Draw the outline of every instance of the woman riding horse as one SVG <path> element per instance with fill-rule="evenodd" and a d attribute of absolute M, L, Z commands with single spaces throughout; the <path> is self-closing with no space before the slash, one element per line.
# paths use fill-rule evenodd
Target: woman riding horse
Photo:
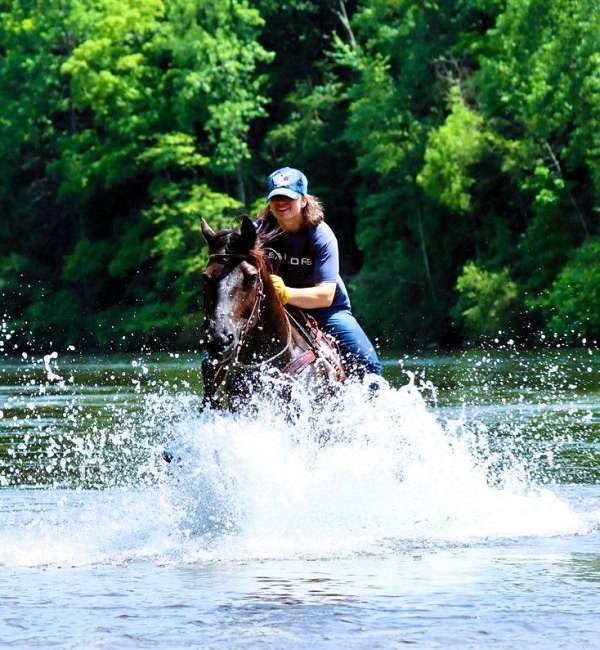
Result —
<path fill-rule="evenodd" d="M 267 366 L 278 368 L 285 374 L 297 374 L 317 362 L 309 373 L 331 381 L 346 373 L 361 378 L 367 373 L 381 374 L 381 365 L 374 347 L 352 314 L 348 294 L 339 273 L 338 241 L 325 221 L 319 201 L 307 193 L 307 178 L 298 170 L 287 167 L 274 172 L 268 177 L 267 204 L 258 216 L 255 226 L 245 217 L 240 231 L 213 232 L 204 220 L 202 228 L 209 247 L 209 263 L 205 271 L 205 311 L 207 318 L 208 359 L 203 362 L 205 403 L 215 404 L 218 389 L 228 376 L 229 394 L 238 395 L 247 394 L 261 379 L 261 371 Z M 283 304 L 301 308 L 310 314 L 324 331 L 333 336 L 341 351 L 345 373 L 334 356 L 330 345 L 322 338 L 314 345 L 291 324 L 283 309 Z M 265 241 L 281 255 L 280 275 L 270 275 L 261 245 Z"/>

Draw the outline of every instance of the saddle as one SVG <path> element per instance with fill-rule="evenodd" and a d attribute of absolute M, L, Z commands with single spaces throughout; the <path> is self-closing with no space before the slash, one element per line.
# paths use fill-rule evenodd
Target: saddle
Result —
<path fill-rule="evenodd" d="M 289 319 L 299 332 L 308 346 L 307 350 L 287 364 L 283 371 L 287 374 L 292 375 L 299 374 L 309 365 L 319 359 L 323 359 L 328 362 L 334 367 L 337 381 L 343 382 L 348 378 L 341 361 L 340 353 L 335 339 L 320 328 L 314 318 L 301 309 L 286 304 L 284 308 Z"/>
<path fill-rule="evenodd" d="M 309 365 L 319 359 L 323 359 L 328 362 L 334 367 L 337 381 L 343 382 L 348 378 L 341 360 L 341 356 L 336 342 L 334 338 L 320 329 L 315 319 L 300 308 L 285 304 L 284 309 L 289 319 L 299 332 L 308 346 L 307 350 L 293 360 L 284 368 L 284 372 L 292 376 L 300 373 Z M 276 249 L 265 246 L 264 250 L 272 273 L 278 273 L 282 259 L 282 255 Z"/>

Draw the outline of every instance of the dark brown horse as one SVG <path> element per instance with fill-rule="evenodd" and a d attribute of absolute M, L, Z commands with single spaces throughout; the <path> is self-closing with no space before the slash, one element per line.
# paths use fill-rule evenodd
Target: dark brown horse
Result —
<path fill-rule="evenodd" d="M 253 391 L 268 388 L 290 386 L 290 380 L 302 380 L 315 395 L 321 393 L 346 377 L 334 348 L 322 333 L 314 333 L 283 307 L 276 293 L 270 277 L 271 269 L 264 240 L 259 237 L 251 221 L 244 216 L 240 230 L 227 230 L 216 232 L 202 219 L 202 231 L 208 244 L 209 260 L 203 273 L 204 285 L 205 336 L 208 358 L 203 362 L 204 405 L 215 406 L 222 405 L 227 398 L 231 406 L 249 396 Z"/>

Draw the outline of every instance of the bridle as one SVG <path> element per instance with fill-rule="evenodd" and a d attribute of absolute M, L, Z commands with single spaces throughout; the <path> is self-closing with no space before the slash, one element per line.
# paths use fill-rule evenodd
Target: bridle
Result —
<path fill-rule="evenodd" d="M 269 358 L 256 362 L 249 363 L 240 361 L 239 356 L 248 334 L 258 323 L 263 304 L 264 292 L 264 285 L 260 270 L 258 276 L 258 288 L 253 306 L 250 315 L 240 333 L 238 341 L 229 355 L 216 364 L 216 370 L 212 382 L 212 388 L 215 393 L 224 381 L 229 371 L 236 366 L 248 369 L 259 368 L 272 362 L 281 356 L 291 347 L 292 339 L 292 330 L 287 313 L 286 318 L 288 329 L 288 338 L 284 347 Z M 231 253 L 218 253 L 208 255 L 209 261 L 218 261 L 226 263 L 231 260 L 248 260 L 248 255 Z"/>

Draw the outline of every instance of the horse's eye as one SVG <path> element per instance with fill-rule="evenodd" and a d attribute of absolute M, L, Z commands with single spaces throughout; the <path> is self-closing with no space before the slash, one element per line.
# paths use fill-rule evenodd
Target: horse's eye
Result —
<path fill-rule="evenodd" d="M 244 278 L 243 283 L 246 288 L 251 288 L 255 285 L 258 278 L 258 273 L 254 272 L 253 273 L 249 273 L 244 276 Z"/>

